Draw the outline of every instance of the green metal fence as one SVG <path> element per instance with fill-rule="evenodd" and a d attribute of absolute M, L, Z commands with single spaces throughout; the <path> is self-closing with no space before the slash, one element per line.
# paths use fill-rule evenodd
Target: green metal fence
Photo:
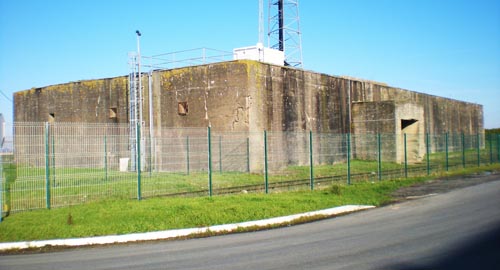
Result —
<path fill-rule="evenodd" d="M 3 149 L 0 161 L 0 196 L 2 216 L 12 212 L 34 209 L 60 207 L 109 198 L 121 198 L 140 199 L 158 196 L 209 196 L 239 192 L 270 192 L 274 190 L 315 189 L 335 183 L 350 184 L 360 181 L 375 181 L 424 175 L 466 167 L 500 162 L 500 136 L 485 136 L 480 134 L 341 134 L 306 132 L 221 132 L 205 128 L 167 128 L 156 130 L 154 136 L 138 126 L 138 140 L 131 143 L 128 126 L 66 123 L 16 123 L 12 128 L 14 136 L 6 140 L 11 142 L 9 150 Z"/>

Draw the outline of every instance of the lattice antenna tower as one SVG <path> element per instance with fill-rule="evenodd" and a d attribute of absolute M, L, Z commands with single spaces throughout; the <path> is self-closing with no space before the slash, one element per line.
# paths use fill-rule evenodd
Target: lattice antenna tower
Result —
<path fill-rule="evenodd" d="M 279 50 L 284 52 L 285 56 L 285 65 L 294 67 L 303 68 L 301 38 L 298 0 L 269 0 L 268 27 L 268 47 Z"/>

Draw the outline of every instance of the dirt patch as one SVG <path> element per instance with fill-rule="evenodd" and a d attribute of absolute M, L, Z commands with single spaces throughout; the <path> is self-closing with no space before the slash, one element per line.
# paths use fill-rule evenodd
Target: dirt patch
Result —
<path fill-rule="evenodd" d="M 500 181 L 500 172 L 496 171 L 491 172 L 484 172 L 476 174 L 463 176 L 447 177 L 429 180 L 406 187 L 401 188 L 391 194 L 393 200 L 389 203 L 396 203 L 413 199 L 416 199 L 437 194 L 448 192 L 452 190 L 494 181 Z"/>

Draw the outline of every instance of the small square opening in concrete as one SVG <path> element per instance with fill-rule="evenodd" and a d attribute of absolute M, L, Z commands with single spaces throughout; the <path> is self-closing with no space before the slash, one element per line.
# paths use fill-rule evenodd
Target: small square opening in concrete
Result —
<path fill-rule="evenodd" d="M 117 117 L 117 108 L 115 107 L 111 107 L 109 110 L 109 118 L 112 119 L 116 119 Z"/>
<path fill-rule="evenodd" d="M 49 123 L 51 123 L 55 122 L 55 113 L 49 113 L 48 120 Z"/>
<path fill-rule="evenodd" d="M 184 116 L 188 114 L 188 103 L 186 102 L 178 102 L 178 114 L 182 116 Z"/>

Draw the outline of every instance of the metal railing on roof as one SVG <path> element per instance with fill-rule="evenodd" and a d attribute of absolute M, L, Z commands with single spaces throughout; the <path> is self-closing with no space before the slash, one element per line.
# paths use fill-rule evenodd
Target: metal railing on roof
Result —
<path fill-rule="evenodd" d="M 190 66 L 207 64 L 232 60 L 233 58 L 233 53 L 231 52 L 208 48 L 202 47 L 203 48 L 198 48 L 179 51 L 159 54 L 151 56 L 140 56 L 144 61 L 142 66 L 151 70 L 165 69 L 169 69 Z"/>

